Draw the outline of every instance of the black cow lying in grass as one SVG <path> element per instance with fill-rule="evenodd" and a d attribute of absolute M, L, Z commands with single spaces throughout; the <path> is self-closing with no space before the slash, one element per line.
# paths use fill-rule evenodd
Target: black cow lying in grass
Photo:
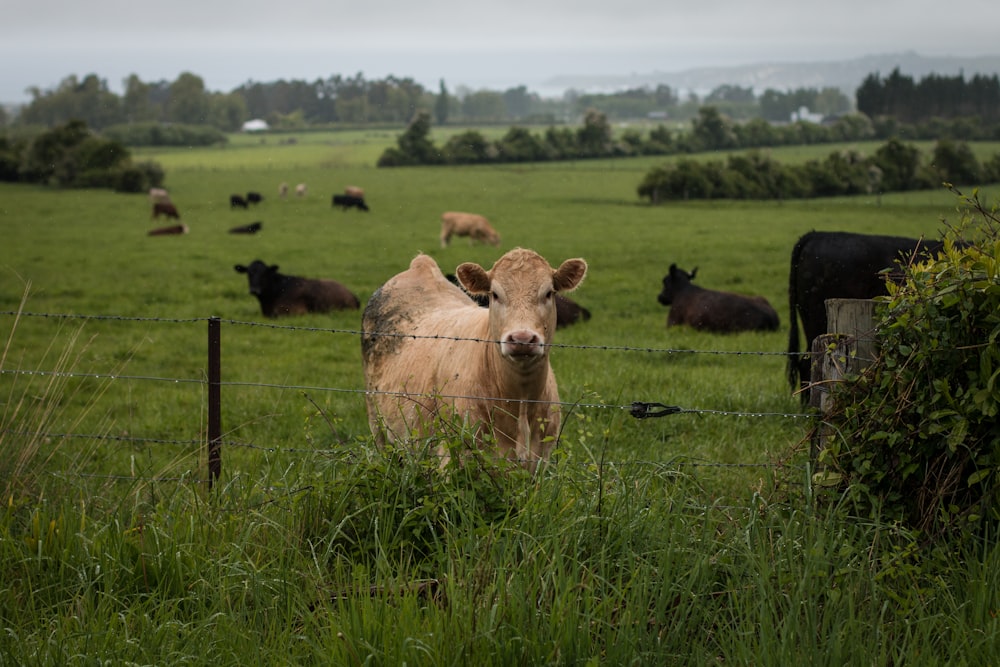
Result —
<path fill-rule="evenodd" d="M 701 330 L 723 333 L 751 330 L 773 331 L 779 327 L 779 318 L 774 308 L 762 296 L 749 296 L 707 289 L 692 284 L 697 268 L 689 274 L 672 263 L 667 275 L 663 279 L 663 288 L 657 299 L 663 306 L 671 306 L 666 326 L 685 325 Z"/>
<path fill-rule="evenodd" d="M 353 207 L 357 208 L 362 211 L 369 211 L 369 208 L 362 197 L 335 194 L 332 199 L 332 206 L 337 207 L 337 206 L 342 207 L 345 211 Z"/>
<path fill-rule="evenodd" d="M 269 317 L 327 312 L 339 309 L 358 309 L 361 305 L 359 299 L 343 285 L 336 281 L 325 279 L 313 279 L 279 274 L 277 265 L 268 265 L 260 260 L 254 260 L 249 266 L 235 265 L 234 269 L 239 273 L 244 273 L 248 276 L 249 290 L 259 301 L 263 315 Z"/>
<path fill-rule="evenodd" d="M 258 221 L 246 225 L 242 225 L 230 228 L 228 233 L 239 234 L 255 234 L 262 229 L 262 222 Z"/>
<path fill-rule="evenodd" d="M 234 194 L 230 196 L 230 204 L 231 208 L 239 208 L 248 209 L 248 201 L 238 194 Z"/>
<path fill-rule="evenodd" d="M 591 314 L 589 310 L 581 306 L 571 299 L 557 292 L 555 296 L 557 319 L 557 329 L 591 319 Z M 489 296 L 485 294 L 470 294 L 466 292 L 467 296 L 483 308 L 489 308 Z M 454 273 L 445 276 L 452 283 L 462 287 Z"/>

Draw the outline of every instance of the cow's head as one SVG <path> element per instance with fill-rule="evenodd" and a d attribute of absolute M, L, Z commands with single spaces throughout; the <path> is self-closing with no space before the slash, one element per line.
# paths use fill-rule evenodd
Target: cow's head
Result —
<path fill-rule="evenodd" d="M 278 265 L 271 265 L 269 266 L 260 260 L 254 260 L 249 266 L 239 265 L 234 265 L 234 270 L 240 273 L 244 273 L 248 276 L 249 290 L 250 294 L 257 296 L 261 295 L 265 290 L 268 283 L 278 271 Z"/>
<path fill-rule="evenodd" d="M 679 292 L 688 286 L 695 277 L 697 271 L 697 267 L 688 273 L 682 269 L 679 269 L 676 264 L 671 264 L 668 274 L 662 279 L 663 287 L 661 292 L 657 298 L 660 303 L 665 306 L 671 305 Z"/>
<path fill-rule="evenodd" d="M 523 366 L 530 366 L 547 357 L 547 344 L 551 342 L 556 325 L 555 293 L 574 290 L 585 277 L 587 266 L 585 261 L 579 258 L 567 260 L 554 270 L 543 257 L 530 250 L 516 248 L 503 255 L 488 272 L 475 263 L 463 263 L 455 270 L 463 287 L 472 295 L 489 295 L 489 331 L 491 339 L 499 342 L 500 353 L 504 358 Z"/>

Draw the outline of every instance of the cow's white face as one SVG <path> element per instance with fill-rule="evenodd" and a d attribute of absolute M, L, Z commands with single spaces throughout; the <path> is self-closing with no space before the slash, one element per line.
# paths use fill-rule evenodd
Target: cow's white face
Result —
<path fill-rule="evenodd" d="M 530 367 L 545 359 L 556 327 L 555 292 L 572 290 L 581 282 L 586 272 L 586 263 L 581 259 L 566 260 L 557 270 L 553 270 L 546 260 L 532 251 L 518 248 L 509 252 L 499 259 L 489 272 L 472 263 L 461 264 L 455 272 L 465 288 L 472 294 L 489 294 L 489 330 L 491 339 L 497 341 L 502 358 L 523 367 Z"/>

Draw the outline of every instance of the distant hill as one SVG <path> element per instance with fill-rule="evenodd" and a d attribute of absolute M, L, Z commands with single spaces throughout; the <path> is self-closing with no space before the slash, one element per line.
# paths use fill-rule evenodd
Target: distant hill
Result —
<path fill-rule="evenodd" d="M 963 57 L 925 57 L 913 52 L 892 54 L 872 55 L 850 60 L 794 63 L 764 63 L 730 67 L 710 67 L 671 72 L 656 71 L 646 74 L 635 74 L 624 76 L 593 76 L 577 75 L 552 77 L 544 82 L 544 87 L 553 90 L 573 89 L 588 92 L 608 92 L 664 84 L 678 91 L 692 91 L 702 95 L 722 85 L 733 85 L 753 88 L 758 95 L 768 89 L 785 91 L 803 88 L 839 88 L 852 99 L 861 82 L 869 75 L 876 72 L 886 78 L 897 66 L 901 73 L 912 77 L 918 81 L 930 74 L 953 76 L 963 72 L 967 80 L 975 74 L 993 75 L 1000 73 L 1000 55 L 969 58 Z"/>

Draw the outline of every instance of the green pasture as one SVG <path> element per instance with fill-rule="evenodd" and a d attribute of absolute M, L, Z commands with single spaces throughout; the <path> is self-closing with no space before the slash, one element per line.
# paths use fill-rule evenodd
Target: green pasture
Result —
<path fill-rule="evenodd" d="M 80 417 L 67 407 L 65 418 L 87 433 L 188 441 L 205 437 L 206 317 L 223 318 L 223 398 L 223 427 L 229 440 L 279 449 L 366 436 L 359 340 L 360 311 L 273 321 L 265 319 L 233 265 L 261 259 L 291 274 L 339 279 L 365 302 L 373 291 L 420 252 L 431 254 L 446 272 L 471 259 L 488 267 L 506 248 L 531 247 L 556 264 L 569 257 L 585 257 L 590 273 L 573 298 L 593 312 L 592 321 L 559 332 L 553 358 L 564 402 L 592 406 L 573 409 L 566 422 L 565 451 L 584 443 L 616 459 L 664 461 L 680 458 L 722 463 L 764 463 L 795 448 L 808 428 L 803 420 L 785 417 L 739 417 L 713 413 L 799 413 L 783 377 L 789 317 L 787 301 L 788 258 L 796 238 L 812 229 L 934 236 L 955 211 L 955 198 L 946 191 L 828 200 L 773 202 L 675 202 L 653 207 L 638 199 L 635 188 L 648 168 L 664 158 L 472 167 L 377 169 L 371 165 L 394 134 L 382 131 L 237 137 L 226 147 L 140 153 L 163 164 L 168 189 L 191 233 L 181 237 L 149 237 L 147 230 L 172 221 L 152 221 L 146 196 L 4 185 L 0 215 L 6 238 L 0 266 L 3 310 L 23 309 L 36 313 L 112 316 L 162 321 L 19 319 L 4 367 L 49 370 L 62 337 L 81 329 L 73 357 L 76 373 L 126 377 L 106 382 L 104 398 Z M 781 331 L 723 336 L 665 327 L 667 310 L 656 302 L 661 279 L 672 262 L 697 272 L 701 286 L 766 296 L 781 313 Z M 486 214 L 504 237 L 500 249 L 458 241 L 445 250 L 438 246 L 439 215 L 447 209 Z M 635 401 L 658 402 L 703 412 L 637 422 L 622 408 Z M 332 210 L 330 197 L 348 184 L 364 186 L 371 212 Z M 229 194 L 261 191 L 265 201 L 248 211 L 229 209 Z M 799 161 L 838 149 L 826 146 L 774 152 Z M 278 198 L 278 183 L 307 184 L 307 197 Z M 227 234 L 229 227 L 262 220 L 263 232 L 254 236 Z M 135 465 L 135 452 L 108 455 L 116 468 Z M 152 469 L 160 468 L 160 451 L 142 449 Z M 226 461 L 240 461 L 247 452 L 226 452 Z M 3 382 L 24 384 L 26 376 L 4 376 Z M 192 451 L 181 467 L 198 469 Z M 305 433 L 305 423 L 323 433 Z"/>
<path fill-rule="evenodd" d="M 657 158 L 472 167 L 377 169 L 372 165 L 395 133 L 360 131 L 234 137 L 226 147 L 138 151 L 165 167 L 167 187 L 191 233 L 155 238 L 146 196 L 0 184 L 0 457 L 0 569 L 0 664 L 281 664 L 552 665 L 689 664 L 987 664 L 995 660 L 1000 631 L 996 547 L 989 541 L 932 551 L 902 528 L 865 516 L 817 512 L 805 464 L 809 421 L 784 380 L 789 256 L 797 237 L 812 229 L 932 236 L 960 217 L 955 196 L 945 190 L 866 197 L 780 202 L 672 202 L 652 207 L 637 198 L 636 187 Z M 262 259 L 291 274 L 339 279 L 364 301 L 421 251 L 450 271 L 465 260 L 489 265 L 515 245 L 534 248 L 554 264 L 573 256 L 588 260 L 588 277 L 572 297 L 592 312 L 592 320 L 558 331 L 552 357 L 567 415 L 553 464 L 536 477 L 498 473 L 487 463 L 439 471 L 437 461 L 371 448 L 364 408 L 358 310 L 268 321 L 232 265 Z M 655 299 L 672 262 L 692 270 L 702 286 L 765 296 L 780 313 L 781 331 L 723 336 L 665 327 L 667 312 Z M 222 476 L 212 493 L 205 493 L 207 322 L 222 318 Z M 439 217 L 445 209 L 478 212 L 491 219 L 503 237 L 501 248 L 438 243 Z M 332 210 L 330 198 L 348 184 L 364 187 L 371 212 Z M 844 147 L 872 151 L 875 144 L 774 149 L 775 158 L 802 162 Z M 637 421 L 626 410 L 633 401 L 657 402 L 691 412 Z M 266 197 L 256 209 L 230 211 L 229 195 L 254 190 Z M 280 182 L 308 184 L 307 197 L 277 197 Z M 256 236 L 228 234 L 228 228 L 260 220 L 264 229 Z M 992 203 L 999 192 L 992 185 L 979 194 Z M 1000 148 L 976 145 L 983 158 Z"/>

